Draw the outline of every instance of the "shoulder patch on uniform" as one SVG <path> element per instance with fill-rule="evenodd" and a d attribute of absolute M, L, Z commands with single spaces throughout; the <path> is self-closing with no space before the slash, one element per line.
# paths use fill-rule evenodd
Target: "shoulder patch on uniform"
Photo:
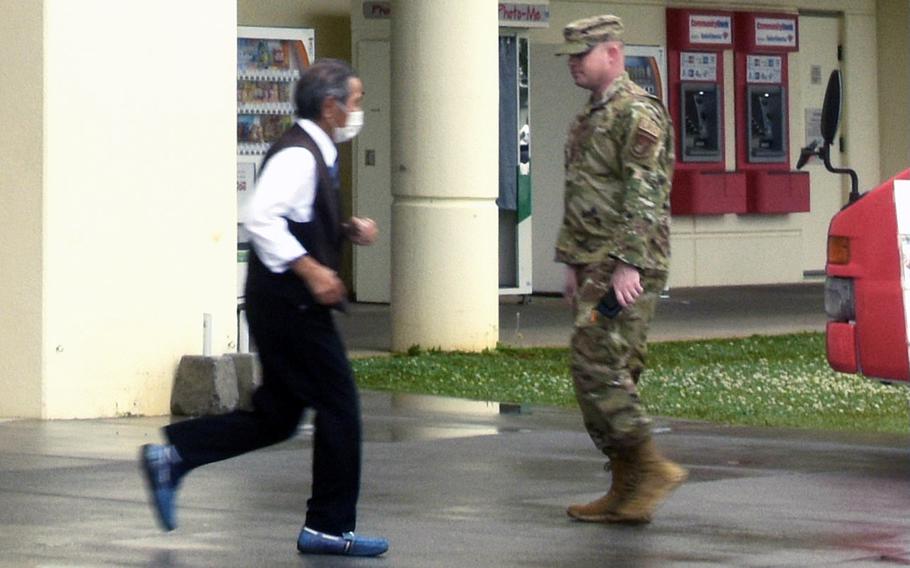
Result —
<path fill-rule="evenodd" d="M 642 159 L 650 157 L 660 137 L 661 132 L 660 128 L 654 121 L 644 116 L 639 122 L 633 137 L 631 152 L 632 156 L 638 159 Z"/>

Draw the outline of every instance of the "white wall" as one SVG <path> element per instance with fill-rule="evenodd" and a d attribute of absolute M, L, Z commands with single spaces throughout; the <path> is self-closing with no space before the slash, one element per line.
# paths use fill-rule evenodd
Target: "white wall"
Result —
<path fill-rule="evenodd" d="M 43 181 L 42 152 L 44 125 L 43 116 L 43 6 L 41 2 L 24 2 L 20 0 L 0 0 L 0 51 L 6 54 L 0 61 L 0 120 L 4 134 L 0 139 L 0 266 L 0 393 L 0 416 L 41 416 L 42 392 L 40 379 L 42 372 L 42 193 Z"/>
<path fill-rule="evenodd" d="M 844 33 L 844 67 L 843 134 L 847 140 L 845 156 L 846 164 L 858 172 L 860 192 L 876 187 L 880 181 L 898 172 L 880 172 L 879 147 L 880 142 L 879 121 L 879 99 L 876 93 L 878 78 L 876 29 L 875 13 L 850 14 L 845 18 Z M 904 106 L 908 102 L 905 93 Z M 888 124 L 892 129 L 894 124 Z"/>
<path fill-rule="evenodd" d="M 167 413 L 175 367 L 181 355 L 201 352 L 203 312 L 213 314 L 213 346 L 216 353 L 234 350 L 236 339 L 236 243 L 235 178 L 236 5 L 216 0 L 140 3 L 111 0 L 45 0 L 44 276 L 44 417 L 57 418 Z"/>
<path fill-rule="evenodd" d="M 564 179 L 564 146 L 569 124 L 584 105 L 587 98 L 586 92 L 572 85 L 565 57 L 554 56 L 556 45 L 532 43 L 530 53 L 530 111 L 532 126 L 531 152 L 532 196 L 533 286 L 534 291 L 561 291 L 564 283 L 564 267 L 553 260 L 556 240 L 560 226 L 563 209 Z"/>
<path fill-rule="evenodd" d="M 877 9 L 876 20 L 877 28 L 876 32 L 878 61 L 878 90 L 880 111 L 889 117 L 889 124 L 906 124 L 910 115 L 907 102 L 910 97 L 910 36 L 906 33 L 910 23 L 910 0 L 880 0 L 876 3 Z M 906 128 L 882 127 L 880 133 L 881 161 L 881 177 L 887 177 L 910 167 L 910 129 Z"/>

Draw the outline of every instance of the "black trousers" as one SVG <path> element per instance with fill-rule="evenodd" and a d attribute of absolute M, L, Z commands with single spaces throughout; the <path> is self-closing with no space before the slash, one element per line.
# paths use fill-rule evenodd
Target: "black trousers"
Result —
<path fill-rule="evenodd" d="M 359 397 L 347 356 L 329 309 L 319 306 L 302 310 L 277 297 L 265 295 L 247 295 L 247 316 L 251 334 L 258 349 L 263 372 L 263 383 L 253 395 L 253 411 L 235 411 L 226 415 L 202 417 L 173 424 L 165 428 L 166 436 L 176 448 L 188 469 L 229 458 L 288 439 L 295 434 L 305 408 L 316 409 L 311 496 L 307 503 L 306 527 L 336 535 L 355 529 L 361 466 L 361 422 Z"/>

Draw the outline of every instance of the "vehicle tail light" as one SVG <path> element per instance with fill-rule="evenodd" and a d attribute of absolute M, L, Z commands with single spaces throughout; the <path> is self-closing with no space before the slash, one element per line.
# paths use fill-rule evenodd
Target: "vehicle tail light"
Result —
<path fill-rule="evenodd" d="M 844 265 L 850 263 L 850 242 L 848 237 L 840 236 L 828 236 L 827 259 L 829 264 Z"/>

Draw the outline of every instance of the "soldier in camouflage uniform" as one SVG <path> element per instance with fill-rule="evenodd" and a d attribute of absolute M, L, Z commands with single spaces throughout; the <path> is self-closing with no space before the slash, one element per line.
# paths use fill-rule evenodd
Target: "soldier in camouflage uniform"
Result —
<path fill-rule="evenodd" d="M 647 330 L 669 270 L 669 195 L 674 158 L 671 120 L 662 103 L 631 81 L 625 71 L 621 19 L 606 14 L 573 22 L 564 29 L 565 43 L 559 54 L 569 55 L 569 65 L 575 84 L 592 92 L 590 100 L 571 126 L 565 150 L 565 211 L 556 246 L 556 260 L 567 265 L 565 293 L 575 308 L 575 325 L 571 345 L 571 368 L 577 397 L 587 429 L 596 446 L 610 458 L 612 483 L 609 493 L 589 504 L 569 506 L 568 515 L 577 520 L 599 522 L 649 522 L 658 504 L 687 477 L 685 470 L 659 455 L 651 441 L 650 422 L 641 405 L 636 386 L 645 365 Z M 622 310 L 613 318 L 596 311 L 597 304 L 612 289 Z"/>

